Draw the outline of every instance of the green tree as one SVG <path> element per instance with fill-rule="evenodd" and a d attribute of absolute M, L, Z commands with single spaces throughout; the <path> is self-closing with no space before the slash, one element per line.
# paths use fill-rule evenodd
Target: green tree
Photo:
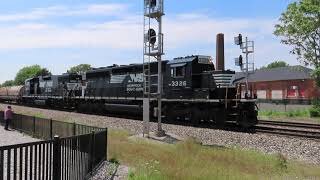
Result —
<path fill-rule="evenodd" d="M 312 65 L 315 67 L 315 71 L 312 74 L 316 81 L 318 86 L 320 86 L 320 0 L 299 0 L 290 4 L 287 9 L 280 18 L 280 23 L 275 26 L 275 30 L 274 34 L 278 36 L 282 37 L 282 43 L 292 46 L 291 53 L 297 55 L 298 59 L 299 59 L 307 65 Z M 320 116 L 319 100 L 315 100 L 313 103 L 313 107 L 310 111 L 311 116 Z"/>
<path fill-rule="evenodd" d="M 35 77 L 39 76 L 43 76 L 50 75 L 52 74 L 45 68 L 40 67 L 42 66 L 36 65 L 31 65 L 33 66 L 28 66 L 23 68 L 19 70 L 15 78 L 15 84 L 19 85 L 23 85 L 26 79 Z"/>
<path fill-rule="evenodd" d="M 312 73 L 312 76 L 316 81 L 317 86 L 320 87 L 320 68 L 316 68 Z"/>
<path fill-rule="evenodd" d="M 3 87 L 14 86 L 15 84 L 14 80 L 8 80 L 6 81 L 0 85 L 0 87 Z"/>
<path fill-rule="evenodd" d="M 269 64 L 268 65 L 261 68 L 262 69 L 269 69 L 281 67 L 286 67 L 290 65 L 288 64 L 284 61 L 276 61 L 274 62 L 273 62 Z"/>
<path fill-rule="evenodd" d="M 312 65 L 319 69 L 320 65 L 320 0 L 299 0 L 292 3 L 288 6 L 287 10 L 283 13 L 279 19 L 280 23 L 275 26 L 274 34 L 282 38 L 281 42 L 292 47 L 291 53 L 297 55 L 298 59 L 305 63 L 307 65 Z"/>
<path fill-rule="evenodd" d="M 92 69 L 91 65 L 87 64 L 81 64 L 70 68 L 68 71 L 68 73 L 73 73 L 82 74 L 86 72 L 87 72 L 87 71 Z"/>
<path fill-rule="evenodd" d="M 47 68 L 43 68 L 35 75 L 38 76 L 45 76 L 52 75 L 52 74 Z"/>

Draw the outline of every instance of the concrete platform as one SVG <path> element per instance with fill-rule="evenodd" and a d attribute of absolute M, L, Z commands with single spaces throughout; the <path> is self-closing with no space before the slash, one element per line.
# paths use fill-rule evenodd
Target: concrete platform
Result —
<path fill-rule="evenodd" d="M 175 144 L 179 142 L 184 140 L 185 139 L 181 137 L 174 134 L 168 133 L 166 133 L 166 136 L 160 137 L 156 136 L 156 133 L 152 132 L 151 132 L 149 136 L 150 137 L 144 137 L 143 134 L 140 134 L 129 137 L 129 139 L 134 140 L 145 140 L 151 142 L 158 143 L 171 144 Z"/>

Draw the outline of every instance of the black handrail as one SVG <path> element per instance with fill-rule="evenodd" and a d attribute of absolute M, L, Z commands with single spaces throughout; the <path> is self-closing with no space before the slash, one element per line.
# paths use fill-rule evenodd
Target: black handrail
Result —
<path fill-rule="evenodd" d="M 108 129 L 82 125 L 71 123 L 56 121 L 51 119 L 47 119 L 15 114 L 12 122 L 12 128 L 16 129 L 30 135 L 45 140 L 36 142 L 12 145 L 4 146 L 0 147 L 0 179 L 23 179 L 23 177 L 31 179 L 47 179 L 51 180 L 78 179 L 87 179 L 97 167 L 107 159 L 107 139 Z M 4 122 L 3 117 L 0 117 L 0 122 Z M 51 139 L 53 134 L 55 134 L 55 138 Z"/>

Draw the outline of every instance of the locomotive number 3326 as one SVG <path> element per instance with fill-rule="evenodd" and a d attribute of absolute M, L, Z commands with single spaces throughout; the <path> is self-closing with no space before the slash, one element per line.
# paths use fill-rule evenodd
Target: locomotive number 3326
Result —
<path fill-rule="evenodd" d="M 186 87 L 187 86 L 187 82 L 185 81 L 172 81 L 170 85 L 173 87 Z"/>

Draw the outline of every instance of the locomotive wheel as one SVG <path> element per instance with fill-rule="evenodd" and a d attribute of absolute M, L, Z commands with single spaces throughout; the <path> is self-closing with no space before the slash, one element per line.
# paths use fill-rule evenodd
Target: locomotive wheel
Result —
<path fill-rule="evenodd" d="M 241 128 L 246 129 L 247 129 L 251 126 L 250 124 L 250 120 L 249 116 L 250 117 L 247 111 L 242 111 L 240 117 L 240 122 L 237 123 L 239 124 Z"/>
<path fill-rule="evenodd" d="M 83 113 L 85 113 L 86 108 L 85 104 L 81 103 L 82 104 L 79 104 L 77 108 L 78 112 Z"/>
<path fill-rule="evenodd" d="M 184 119 L 183 117 L 184 121 L 189 122 L 191 122 L 193 118 L 193 112 L 191 108 L 186 115 L 185 113 Z"/>
<path fill-rule="evenodd" d="M 215 122 L 218 127 L 224 127 L 226 123 L 227 118 L 226 115 L 225 109 L 221 109 L 223 110 L 216 110 L 215 113 Z"/>
<path fill-rule="evenodd" d="M 89 103 L 85 103 L 85 111 L 83 112 L 88 113 L 92 113 L 93 110 L 93 106 Z"/>
<path fill-rule="evenodd" d="M 201 110 L 197 108 L 193 108 L 192 114 L 190 119 L 193 126 L 199 126 L 200 124 L 201 119 L 202 117 Z"/>
<path fill-rule="evenodd" d="M 102 104 L 97 103 L 95 104 L 94 105 L 94 110 L 93 111 L 98 114 L 100 114 L 100 115 L 104 113 L 104 105 Z"/>
<path fill-rule="evenodd" d="M 167 122 L 172 122 L 173 120 L 173 115 L 171 110 L 170 112 L 170 107 L 166 106 L 165 110 L 166 114 L 166 118 L 164 118 L 164 121 Z"/>
<path fill-rule="evenodd" d="M 244 129 L 247 129 L 251 127 L 255 124 L 256 124 L 258 120 L 257 119 L 256 112 L 251 112 L 251 113 L 247 111 L 242 111 L 240 114 L 240 116 L 238 122 L 239 126 Z"/>

